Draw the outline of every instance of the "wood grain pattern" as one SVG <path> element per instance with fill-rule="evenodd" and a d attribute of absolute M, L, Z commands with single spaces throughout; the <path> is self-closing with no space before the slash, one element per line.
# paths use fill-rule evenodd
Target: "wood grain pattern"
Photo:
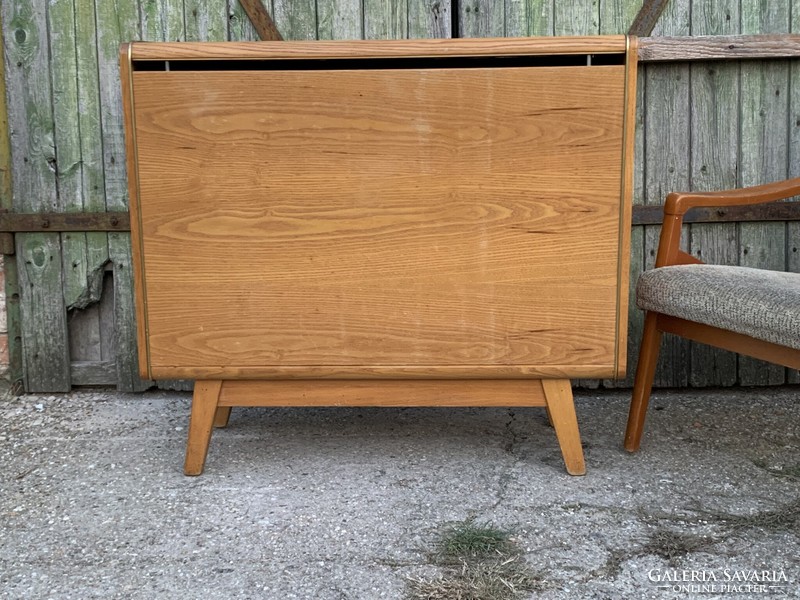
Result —
<path fill-rule="evenodd" d="M 7 104 L 9 125 L 12 136 L 12 179 L 14 184 L 13 209 L 20 211 L 60 210 L 64 207 L 59 198 L 55 171 L 56 161 L 52 93 L 52 82 L 50 77 L 48 27 L 45 6 L 38 2 L 25 0 L 17 2 L 3 2 L 0 6 L 4 28 L 6 92 L 11 102 Z M 69 391 L 70 387 L 67 329 L 63 294 L 62 253 L 58 234 L 30 233 L 15 236 L 19 281 L 21 334 L 23 349 L 23 368 L 26 391 Z"/>
<path fill-rule="evenodd" d="M 367 40 L 348 43 L 327 41 L 242 42 L 218 44 L 214 43 L 133 43 L 133 60 L 202 60 L 226 58 L 245 60 L 308 58 L 378 58 L 456 56 L 508 56 L 538 54 L 597 54 L 626 52 L 626 37 L 617 35 L 539 39 L 541 38 L 508 38 L 460 39 L 456 41 L 448 39 L 420 39 L 399 41 L 389 40 Z"/>
<path fill-rule="evenodd" d="M 452 406 L 545 406 L 545 400 L 541 380 L 472 380 L 468 381 L 450 380 L 384 380 L 319 381 L 293 380 L 285 381 L 241 380 L 224 381 L 219 401 L 219 407 L 240 406 Z"/>
<path fill-rule="evenodd" d="M 584 475 L 586 471 L 578 424 L 569 380 L 562 379 L 540 381 L 545 395 L 548 416 L 555 430 L 561 449 L 567 471 L 571 475 Z"/>
<path fill-rule="evenodd" d="M 262 0 L 240 0 L 240 3 L 244 9 L 248 17 L 258 34 L 260 39 L 265 40 L 283 40 L 282 36 L 264 5 Z"/>
<path fill-rule="evenodd" d="M 204 468 L 218 403 L 222 381 L 208 381 L 204 380 L 196 382 L 193 397 L 184 468 L 184 475 L 194 476 L 202 474 Z"/>
<path fill-rule="evenodd" d="M 765 30 L 757 26 L 750 35 L 678 35 L 640 38 L 639 61 L 646 62 L 692 61 L 786 58 L 800 57 L 800 34 L 779 34 L 759 33 Z M 754 12 L 753 7 L 744 12 L 749 15 Z M 705 5 L 707 0 L 702 0 Z"/>
<path fill-rule="evenodd" d="M 151 372 L 163 373 L 170 368 L 197 369 L 284 367 L 443 367 L 463 365 L 561 369 L 566 365 L 613 374 L 615 359 L 615 316 L 619 305 L 618 264 L 624 67 L 570 67 L 567 77 L 560 68 L 469 70 L 394 71 L 390 81 L 373 71 L 248 73 L 246 82 L 235 72 L 134 72 L 147 309 Z M 211 260 L 226 274 L 224 279 L 202 273 Z M 195 101 L 197 89 L 212 90 L 201 105 Z M 283 85 L 295 90 L 289 103 Z M 222 298 L 230 310 L 216 309 Z M 445 109 L 437 99 L 451 98 Z"/>

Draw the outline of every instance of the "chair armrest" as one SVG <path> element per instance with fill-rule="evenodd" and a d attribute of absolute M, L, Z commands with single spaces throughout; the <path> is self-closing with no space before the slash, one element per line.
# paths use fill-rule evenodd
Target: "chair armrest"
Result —
<path fill-rule="evenodd" d="M 664 216 L 655 267 L 683 264 L 702 263 L 698 258 L 680 250 L 680 237 L 684 214 L 690 209 L 696 207 L 714 207 L 757 204 L 780 200 L 800 195 L 800 177 L 768 184 L 739 189 L 713 192 L 670 193 L 667 197 L 664 209 Z"/>
<path fill-rule="evenodd" d="M 670 193 L 667 197 L 664 209 L 665 215 L 683 215 L 690 209 L 696 207 L 709 207 L 757 204 L 790 198 L 794 196 L 800 195 L 800 177 L 757 186 L 731 190 L 707 192 Z"/>

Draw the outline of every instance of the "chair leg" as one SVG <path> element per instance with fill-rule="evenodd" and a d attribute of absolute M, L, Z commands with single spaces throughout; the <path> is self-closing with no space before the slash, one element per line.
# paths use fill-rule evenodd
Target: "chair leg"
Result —
<path fill-rule="evenodd" d="M 586 471 L 585 466 L 583 452 L 570 382 L 568 379 L 553 380 L 545 379 L 541 381 L 550 419 L 555 430 L 561 449 L 567 471 L 570 475 L 584 475 Z"/>
<path fill-rule="evenodd" d="M 193 396 L 184 471 L 185 475 L 199 475 L 203 472 L 217 407 L 220 392 L 222 384 L 222 380 L 212 380 L 210 381 L 196 381 Z"/>
<path fill-rule="evenodd" d="M 657 326 L 658 313 L 648 312 L 645 318 L 644 328 L 635 378 L 630 409 L 624 442 L 625 449 L 633 453 L 639 449 L 647 410 L 660 349 L 662 333 Z"/>
<path fill-rule="evenodd" d="M 219 428 L 225 428 L 228 424 L 231 412 L 231 408 L 229 405 L 225 407 L 218 407 L 215 414 L 214 421 L 214 427 Z"/>

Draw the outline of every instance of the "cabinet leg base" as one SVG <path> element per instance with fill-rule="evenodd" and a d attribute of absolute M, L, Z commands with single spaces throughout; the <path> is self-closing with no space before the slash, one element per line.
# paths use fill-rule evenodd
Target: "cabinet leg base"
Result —
<path fill-rule="evenodd" d="M 223 382 L 219 380 L 205 381 L 196 381 L 193 395 L 184 471 L 185 475 L 193 476 L 200 475 L 203 471 L 217 409 L 220 392 Z"/>
<path fill-rule="evenodd" d="M 556 433 L 562 452 L 567 472 L 572 475 L 584 475 L 586 471 L 580 436 L 570 382 L 568 379 L 545 380 L 541 381 L 549 416 Z"/>

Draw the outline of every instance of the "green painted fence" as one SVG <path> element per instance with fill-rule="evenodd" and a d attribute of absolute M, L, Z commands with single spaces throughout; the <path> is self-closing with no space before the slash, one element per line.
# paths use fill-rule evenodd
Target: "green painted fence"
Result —
<path fill-rule="evenodd" d="M 12 187 L 0 186 L 0 205 L 19 211 L 99 211 L 124 209 L 127 205 L 125 163 L 117 57 L 119 43 L 132 40 L 251 40 L 257 36 L 236 0 L 3 0 L 0 14 L 4 44 Z M 635 202 L 658 205 L 671 190 L 728 188 L 800 175 L 800 62 L 787 60 L 645 65 L 641 68 L 637 117 Z M 9 274 L 10 324 L 20 326 L 10 343 L 21 352 L 23 381 L 28 391 L 65 391 L 72 385 L 115 384 L 122 390 L 142 390 L 151 384 L 137 378 L 129 235 L 121 233 L 40 233 L 17 235 L 16 273 Z M 330 39 L 560 35 L 624 33 L 641 6 L 641 0 L 452 0 L 274 0 L 267 5 L 285 39 Z M 671 0 L 653 35 L 681 35 L 800 32 L 800 4 L 795 0 Z M 800 223 L 730 223 L 687 226 L 684 240 L 693 253 L 709 261 L 800 271 Z M 799 382 L 798 373 L 676 339 L 666 339 L 656 383 L 663 386 L 703 386 Z M 654 263 L 658 226 L 635 227 L 632 236 L 632 279 Z M 629 373 L 633 373 L 642 318 L 638 310 L 630 310 Z M 602 382 L 608 386 L 631 385 L 627 382 Z"/>

